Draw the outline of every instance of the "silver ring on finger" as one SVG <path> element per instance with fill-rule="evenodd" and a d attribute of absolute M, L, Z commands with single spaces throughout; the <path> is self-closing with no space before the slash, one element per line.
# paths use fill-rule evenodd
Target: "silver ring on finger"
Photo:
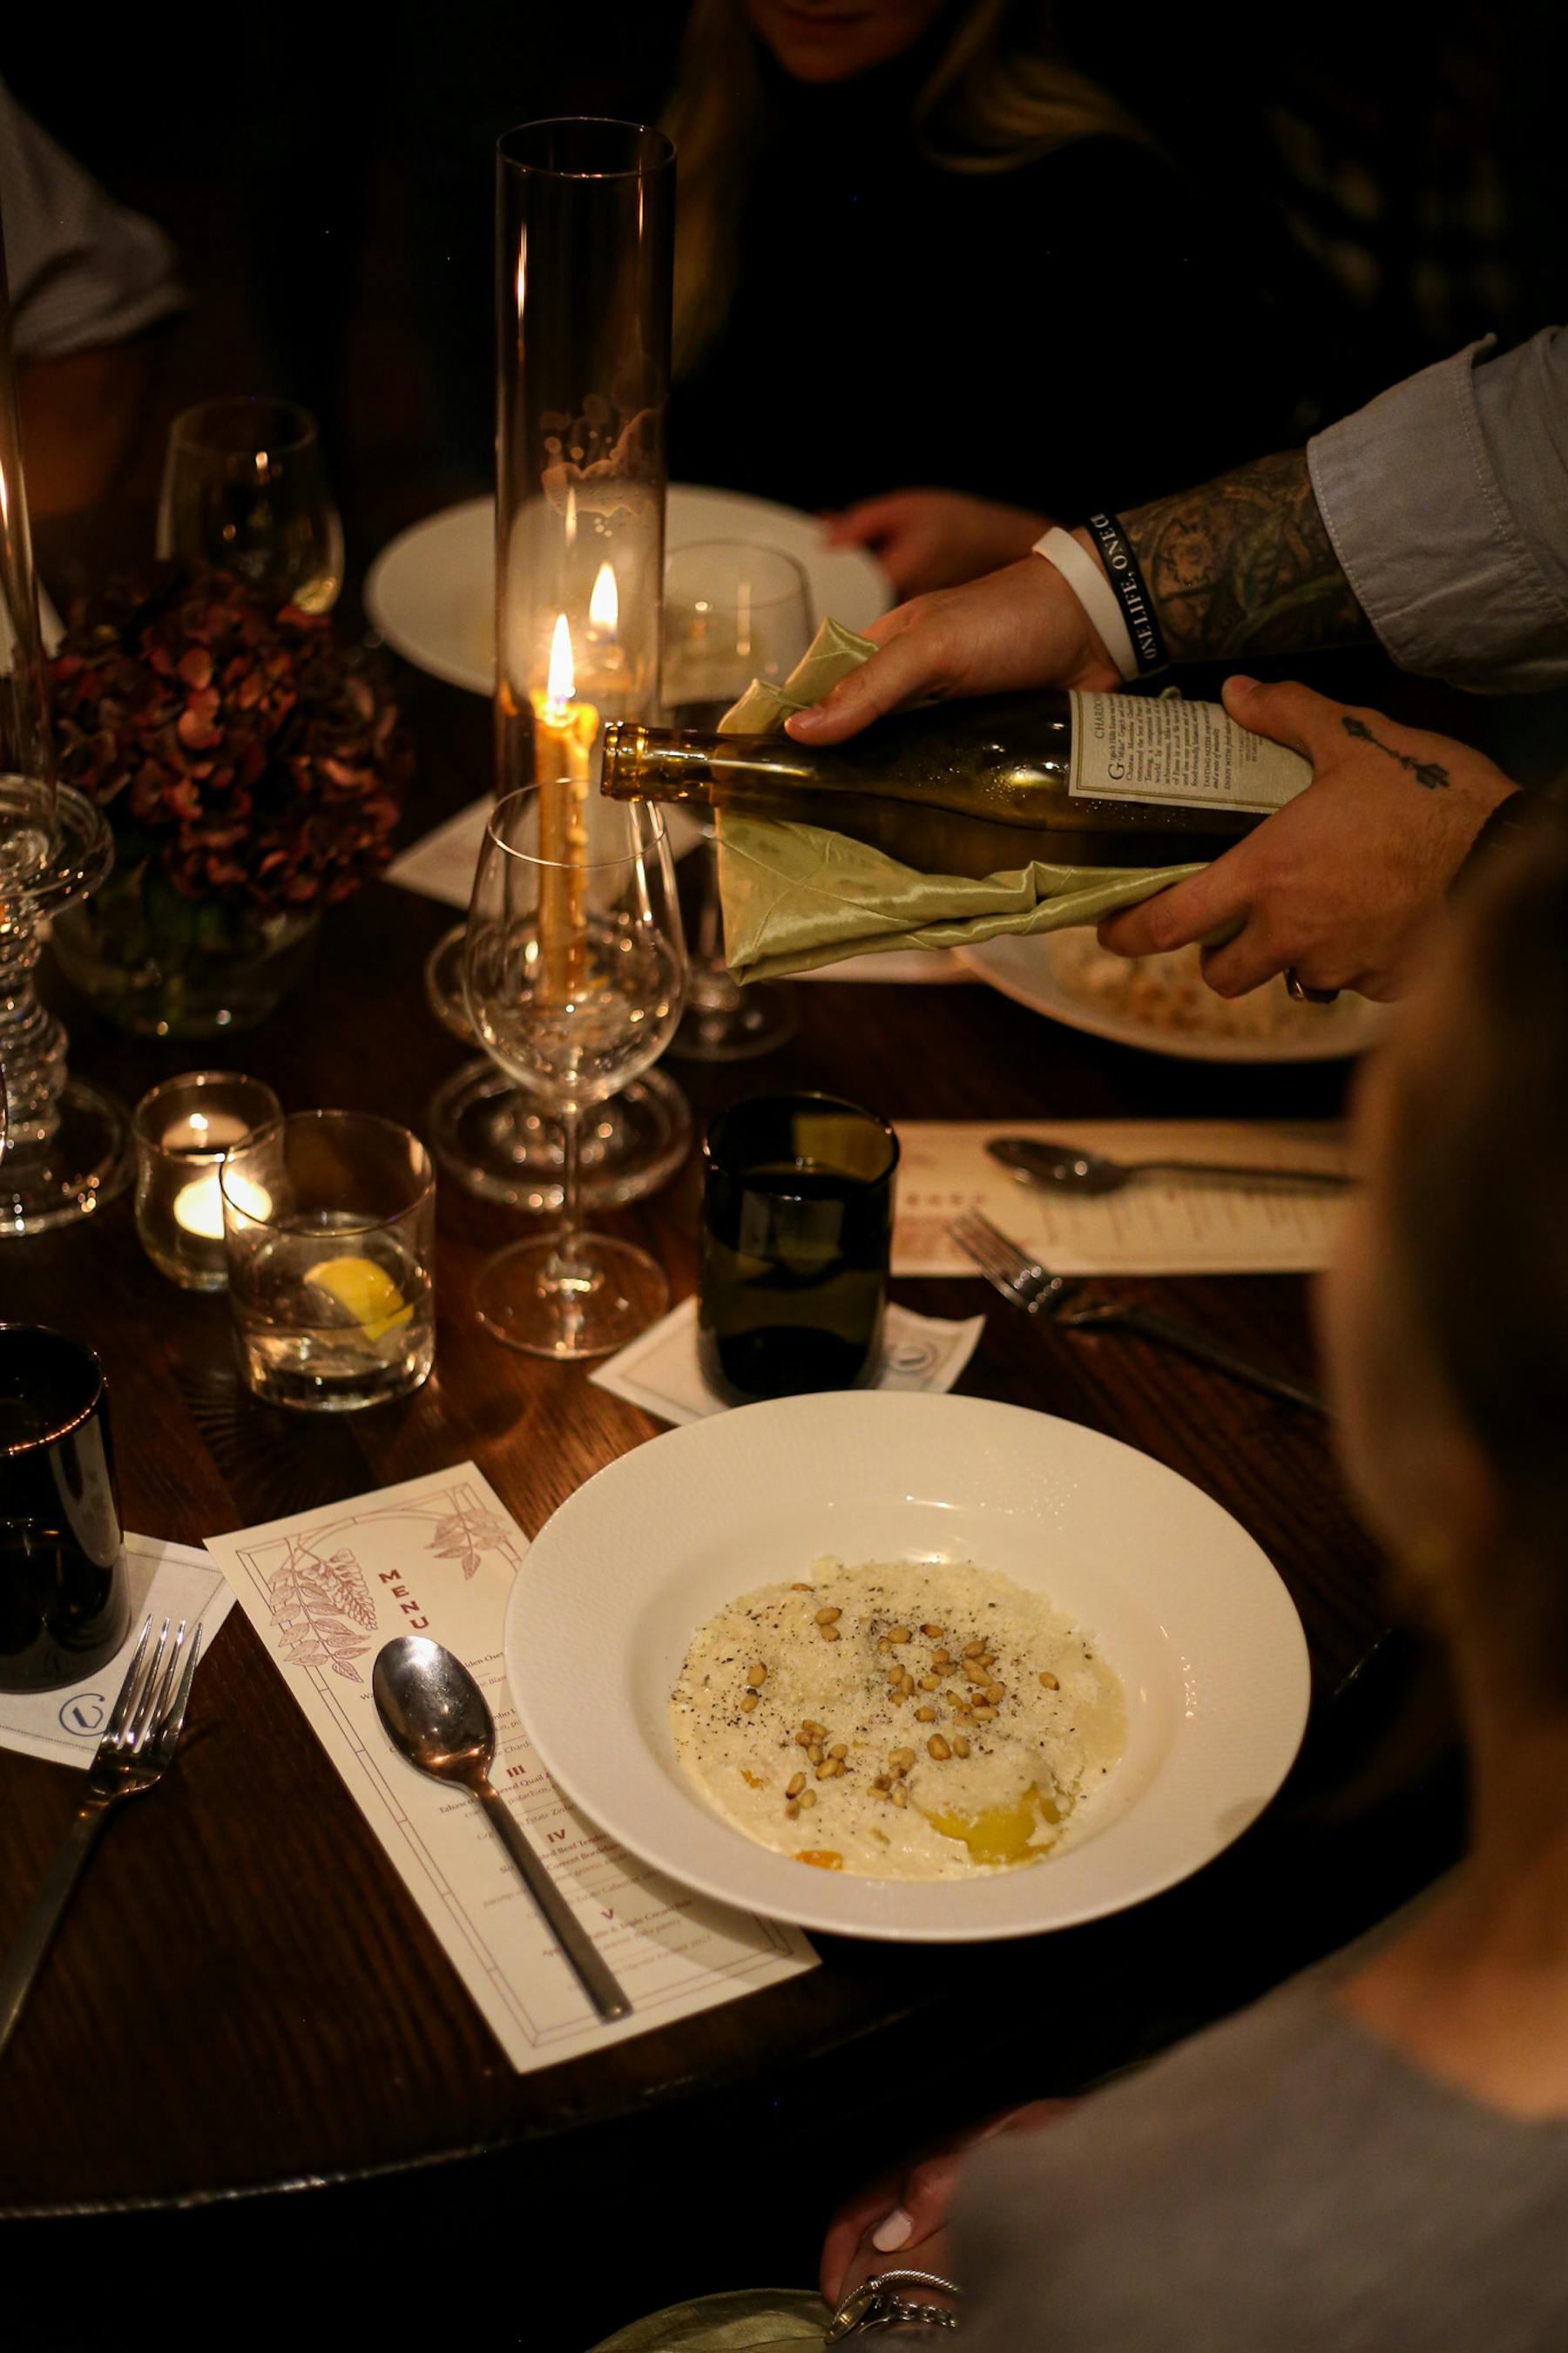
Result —
<path fill-rule="evenodd" d="M 1323 1006 L 1335 1002 L 1340 993 L 1337 988 L 1324 989 L 1310 987 L 1302 982 L 1295 967 L 1289 966 L 1284 975 L 1288 996 L 1296 1002 Z"/>

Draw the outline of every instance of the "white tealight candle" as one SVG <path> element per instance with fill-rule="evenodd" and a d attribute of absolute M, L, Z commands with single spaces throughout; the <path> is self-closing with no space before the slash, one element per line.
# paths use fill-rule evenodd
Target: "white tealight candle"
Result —
<path fill-rule="evenodd" d="M 222 1240 L 224 1233 L 224 1203 L 218 1171 L 216 1165 L 209 1173 L 185 1186 L 174 1198 L 172 1213 L 175 1221 L 185 1230 L 202 1239 Z M 240 1177 L 230 1179 L 230 1198 L 247 1216 L 263 1220 L 271 1208 L 271 1197 L 266 1189 Z"/>
<path fill-rule="evenodd" d="M 134 1122 L 138 1163 L 136 1214 L 138 1234 L 160 1271 L 189 1289 L 217 1290 L 226 1283 L 225 1208 L 219 1176 L 226 1155 L 255 1130 L 280 1116 L 276 1096 L 261 1082 L 232 1072 L 196 1072 L 169 1081 L 151 1092 L 137 1107 Z M 271 1197 L 262 1187 L 249 1182 L 236 1189 L 240 1209 L 262 1219 L 271 1210 Z"/>

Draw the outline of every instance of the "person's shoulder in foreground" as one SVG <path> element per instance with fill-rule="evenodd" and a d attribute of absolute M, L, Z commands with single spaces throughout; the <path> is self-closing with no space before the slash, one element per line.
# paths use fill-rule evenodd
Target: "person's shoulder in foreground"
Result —
<path fill-rule="evenodd" d="M 996 2140 L 971 2156 L 962 2177 L 955 2217 L 959 2274 L 966 2287 L 965 2338 L 983 2353 L 1536 2353 L 1568 2341 L 1568 2274 L 1561 2219 L 1568 2201 L 1568 2120 L 1519 2121 L 1417 2070 L 1341 2009 L 1313 1975 L 1096 2097 L 1048 2131 Z M 1026 2269 L 1016 2260 L 1021 2236 L 1032 2249 Z"/>

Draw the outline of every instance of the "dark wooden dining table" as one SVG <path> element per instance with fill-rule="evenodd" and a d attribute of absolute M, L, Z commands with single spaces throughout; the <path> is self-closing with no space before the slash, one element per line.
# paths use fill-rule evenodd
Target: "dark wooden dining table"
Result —
<path fill-rule="evenodd" d="M 826 2212 L 870 2160 L 956 2118 L 1042 2092 L 1077 2090 L 1238 2003 L 1388 1906 L 1441 1859 L 1452 1818 L 1417 1776 L 1352 1815 L 1337 1803 L 1396 1702 L 1378 1561 L 1353 1517 L 1321 1420 L 1131 1338 L 1066 1334 L 1012 1312 L 975 1280 L 895 1282 L 894 1297 L 942 1316 L 989 1313 L 960 1389 L 1094 1426 L 1148 1451 L 1233 1512 L 1278 1567 L 1306 1626 L 1316 1694 L 1307 1748 L 1280 1800 L 1237 1845 L 1184 1886 L 1115 1919 L 1012 1944 L 934 1949 L 821 1939 L 821 1968 L 768 1990 L 535 2073 L 510 2067 L 238 1609 L 203 1663 L 183 1753 L 162 1789 L 110 1827 L 0 2071 L 0 2239 L 8 2277 L 71 2278 L 79 2260 L 155 2247 L 160 2232 L 233 2258 L 233 2295 L 258 2316 L 332 2267 L 356 2312 L 411 2313 L 428 2257 L 485 2283 L 515 2341 L 572 2348 L 666 2297 L 768 2276 L 808 2280 Z M 436 1372 L 417 1395 L 355 1416 L 310 1417 L 262 1406 L 237 1381 L 226 1299 L 175 1289 L 139 1249 L 127 1193 L 74 1229 L 0 1246 L 0 1314 L 59 1325 L 97 1348 L 108 1370 L 125 1525 L 182 1544 L 473 1458 L 530 1536 L 584 1480 L 660 1426 L 570 1369 L 511 1354 L 484 1335 L 468 1303 L 477 1269 L 528 1219 L 441 1181 Z M 798 1032 L 768 1060 L 729 1066 L 671 1062 L 698 1122 L 736 1093 L 797 1082 L 848 1092 L 899 1118 L 1334 1115 L 1343 1105 L 1345 1067 L 1196 1064 L 1116 1046 L 1058 1027 L 980 986 L 875 986 L 826 979 L 790 984 Z M 74 1066 L 133 1099 L 156 1080 L 206 1062 L 254 1070 L 293 1108 L 342 1103 L 424 1127 L 429 1096 L 464 1051 L 426 1009 L 422 967 L 453 912 L 380 881 L 328 916 L 308 976 L 261 1029 L 218 1043 L 126 1039 L 49 981 L 72 1029 Z M 1306 1284 L 1292 1277 L 1118 1282 L 1307 1377 L 1314 1363 Z M 489 714 L 482 702 L 405 671 L 401 684 L 422 757 L 403 833 L 409 839 L 486 787 Z M 13 1934 L 78 1800 L 70 1771 L 0 1748 L 0 1946 Z M 611 1221 L 660 1256 L 677 1298 L 692 1287 L 700 1189 L 691 1160 L 659 1195 Z M 530 2335 L 542 2296 L 557 2316 Z"/>

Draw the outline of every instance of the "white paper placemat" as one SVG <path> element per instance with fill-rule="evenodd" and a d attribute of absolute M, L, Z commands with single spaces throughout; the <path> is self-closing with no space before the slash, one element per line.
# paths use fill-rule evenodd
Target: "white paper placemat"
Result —
<path fill-rule="evenodd" d="M 816 1966 L 813 1950 L 801 1932 L 714 1905 L 638 1863 L 569 1806 L 553 1788 L 520 1726 L 504 1678 L 502 1639 L 506 1605 L 527 1541 L 475 1466 L 466 1465 L 209 1541 L 208 1547 L 347 1787 L 516 2069 L 525 2072 L 685 2016 Z M 466 1662 L 486 1693 L 499 1732 L 492 1779 L 626 1989 L 635 2014 L 614 2025 L 598 2021 L 473 1797 L 423 1776 L 394 1750 L 373 1707 L 371 1666 L 384 1643 L 412 1630 L 444 1643 Z"/>
<path fill-rule="evenodd" d="M 1311 1271 L 1327 1264 L 1347 1197 L 1337 1191 L 1228 1185 L 1167 1176 L 1141 1176 L 1122 1190 L 1097 1199 L 1070 1197 L 1020 1181 L 984 1150 L 991 1137 L 1016 1134 L 1079 1146 L 1127 1162 L 1168 1155 L 1267 1166 L 1348 1168 L 1342 1127 L 1334 1123 L 1100 1122 L 896 1123 L 901 1146 L 892 1265 L 895 1275 L 972 1275 L 977 1271 L 946 1231 L 960 1208 L 973 1207 L 1053 1271 L 1076 1274 Z"/>
<path fill-rule="evenodd" d="M 30 1694 L 0 1694 L 0 1746 L 86 1770 L 105 1729 L 145 1619 L 202 1621 L 204 1659 L 233 1603 L 234 1595 L 205 1552 L 129 1533 L 123 1539 L 132 1604 L 127 1638 L 114 1658 L 71 1687 Z"/>
<path fill-rule="evenodd" d="M 597 1385 L 670 1423 L 684 1424 L 730 1409 L 726 1401 L 709 1388 L 699 1366 L 697 1350 L 697 1301 L 693 1295 L 591 1374 Z M 959 1323 L 924 1316 L 890 1303 L 885 1321 L 882 1369 L 874 1386 L 881 1389 L 949 1391 L 963 1370 L 984 1329 L 984 1314 Z"/>

